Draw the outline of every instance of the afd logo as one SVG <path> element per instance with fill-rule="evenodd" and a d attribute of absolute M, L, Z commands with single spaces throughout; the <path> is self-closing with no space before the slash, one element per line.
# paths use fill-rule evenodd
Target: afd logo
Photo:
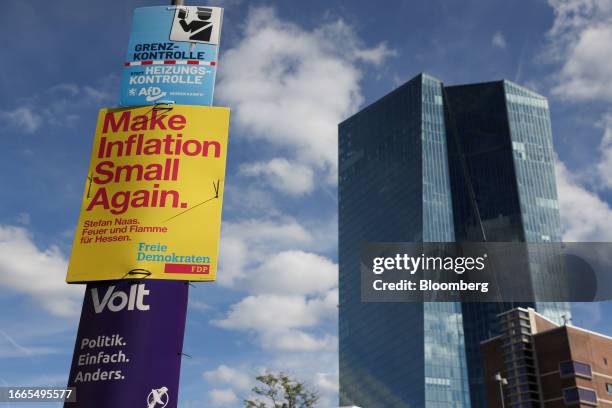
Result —
<path fill-rule="evenodd" d="M 161 88 L 157 87 L 142 87 L 138 93 L 138 96 L 146 96 L 146 101 L 151 102 L 155 101 L 167 95 L 167 92 L 163 91 L 162 90 Z"/>
<path fill-rule="evenodd" d="M 118 312 L 124 310 L 127 306 L 127 310 L 131 310 L 148 311 L 151 307 L 145 303 L 145 297 L 149 295 L 150 291 L 145 288 L 145 284 L 139 284 L 137 285 L 130 285 L 129 293 L 119 290 L 115 291 L 115 286 L 109 286 L 101 299 L 97 288 L 92 288 L 91 293 L 93 302 L 94 310 L 96 314 L 102 313 L 107 308 L 110 312 Z"/>

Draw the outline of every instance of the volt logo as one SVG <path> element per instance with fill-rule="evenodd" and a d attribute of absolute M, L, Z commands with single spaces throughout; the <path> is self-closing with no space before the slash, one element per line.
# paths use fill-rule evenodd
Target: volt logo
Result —
<path fill-rule="evenodd" d="M 135 308 L 140 311 L 148 311 L 151 307 L 144 303 L 146 297 L 151 292 L 145 288 L 145 284 L 140 284 L 136 285 L 130 285 L 129 293 L 119 290 L 115 291 L 115 286 L 108 287 L 101 300 L 98 288 L 92 288 L 91 292 L 95 314 L 101 314 L 106 308 L 111 312 L 118 312 L 124 310 L 127 306 L 127 310 L 134 310 Z"/>

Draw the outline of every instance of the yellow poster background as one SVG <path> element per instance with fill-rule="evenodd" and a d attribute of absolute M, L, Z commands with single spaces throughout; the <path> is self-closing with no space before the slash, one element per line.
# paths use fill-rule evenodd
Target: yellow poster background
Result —
<path fill-rule="evenodd" d="M 214 281 L 216 277 L 230 112 L 228 108 L 175 105 L 166 109 L 156 110 L 152 106 L 132 108 L 102 109 L 99 114 L 88 173 L 66 279 L 68 283 L 133 278 L 146 278 L 203 281 Z M 131 150 L 135 152 L 137 136 L 142 133 L 141 142 L 146 143 L 149 139 L 181 138 L 184 147 L 187 140 L 204 141 L 220 149 L 216 158 L 214 148 L 210 148 L 207 155 L 170 154 L 165 150 L 157 154 L 126 154 L 127 144 L 123 146 L 123 154 L 118 154 L 120 148 L 115 146 L 110 157 L 99 157 L 101 142 L 108 150 L 108 143 L 115 141 L 126 141 L 133 133 Z M 125 166 L 142 165 L 149 179 L 136 180 L 136 169 L 127 177 L 128 171 L 121 172 L 117 182 L 96 183 L 95 177 L 110 180 L 109 169 Z M 112 197 L 119 192 L 117 203 L 129 193 L 132 200 L 139 195 L 138 204 L 119 214 L 111 213 L 123 211 L 120 206 L 112 207 Z M 174 196 L 168 196 L 164 206 L 160 205 L 160 195 L 163 190 L 176 191 L 181 205 L 174 207 Z M 114 131 L 107 125 L 107 132 L 103 133 L 104 120 L 109 112 L 121 126 Z M 148 165 L 164 169 L 158 173 L 166 178 L 170 174 L 176 175 L 176 180 L 151 180 L 153 172 Z M 174 121 L 175 128 L 182 124 L 181 130 L 168 129 L 168 119 L 174 115 L 181 115 L 185 123 L 178 120 Z M 127 131 L 119 118 L 128 111 L 131 121 Z M 105 173 L 101 174 L 95 169 L 104 161 L 112 161 L 112 166 L 106 164 Z M 105 189 L 108 205 L 106 209 L 101 203 L 101 188 Z M 157 205 L 153 204 L 153 191 L 157 191 Z M 198 145 L 193 141 L 190 146 L 192 154 Z M 142 130 L 147 119 L 149 129 Z M 96 200 L 97 205 L 92 206 L 92 200 Z"/>

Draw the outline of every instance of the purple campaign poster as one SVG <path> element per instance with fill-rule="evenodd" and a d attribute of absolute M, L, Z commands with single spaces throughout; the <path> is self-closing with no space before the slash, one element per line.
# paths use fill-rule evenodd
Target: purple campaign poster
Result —
<path fill-rule="evenodd" d="M 65 403 L 64 407 L 77 408 L 141 407 L 146 408 L 177 408 L 180 366 L 188 296 L 188 282 L 179 281 L 142 279 L 140 280 L 110 281 L 88 284 L 85 296 L 75 347 L 68 385 L 76 388 L 76 403 Z"/>

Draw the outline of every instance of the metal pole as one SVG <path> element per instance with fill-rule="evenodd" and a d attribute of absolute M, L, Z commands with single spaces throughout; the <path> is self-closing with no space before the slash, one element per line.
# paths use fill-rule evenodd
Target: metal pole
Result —
<path fill-rule="evenodd" d="M 508 384 L 508 382 L 506 378 L 502 377 L 501 373 L 499 372 L 495 374 L 494 378 L 499 384 L 500 395 L 501 401 L 501 408 L 505 408 L 505 403 L 504 399 L 503 386 Z"/>
<path fill-rule="evenodd" d="M 171 0 L 171 5 L 180 6 L 184 5 L 184 0 Z"/>
<path fill-rule="evenodd" d="M 500 396 L 501 400 L 501 408 L 505 408 L 504 396 L 503 391 L 503 386 L 501 380 L 499 383 Z"/>

